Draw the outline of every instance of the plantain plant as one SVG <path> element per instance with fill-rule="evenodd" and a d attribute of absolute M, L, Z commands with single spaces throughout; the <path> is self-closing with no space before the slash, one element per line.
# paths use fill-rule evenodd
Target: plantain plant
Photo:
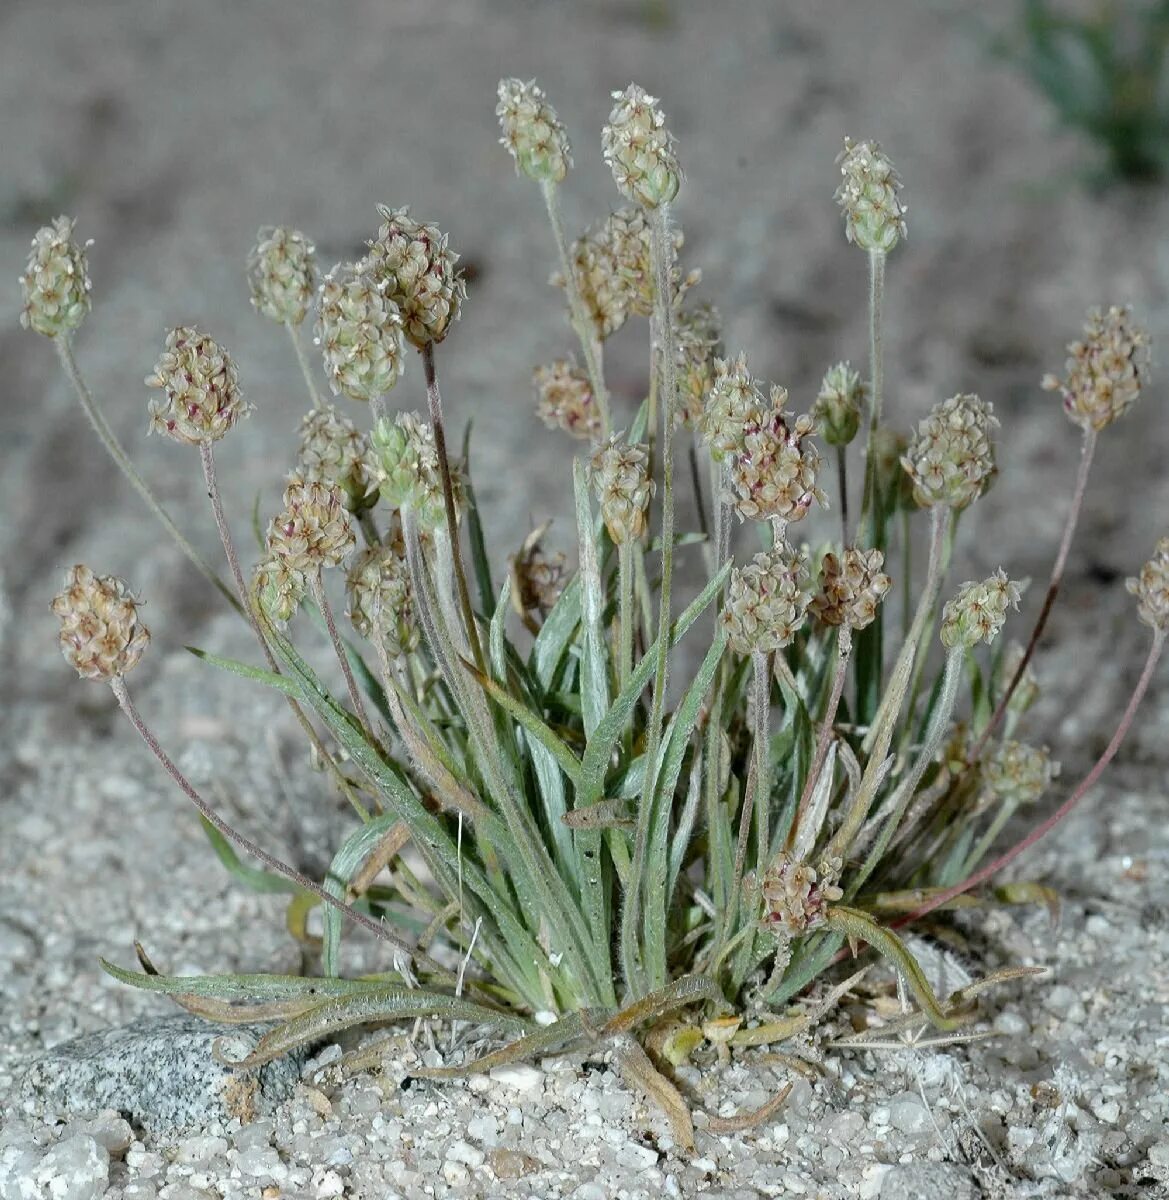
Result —
<path fill-rule="evenodd" d="M 976 1019 L 977 986 L 940 999 L 895 928 L 961 903 L 1044 899 L 1040 885 L 984 886 L 1076 805 L 1117 751 L 1159 658 L 1169 620 L 1169 539 L 1130 584 L 1152 634 L 1146 666 L 1104 755 L 1045 821 L 1006 849 L 999 836 L 1014 813 L 1036 807 L 1058 771 L 1047 751 L 1017 736 L 1037 688 L 1030 664 L 1060 586 L 1098 435 L 1135 402 L 1148 376 L 1148 341 L 1123 307 L 1093 312 L 1061 378 L 1045 379 L 1083 435 L 1080 464 L 1046 599 L 1024 646 L 997 642 L 1021 589 L 1003 572 L 955 587 L 948 581 L 959 520 L 995 477 L 993 406 L 971 394 L 942 400 L 908 436 L 898 432 L 885 405 L 882 336 L 886 263 L 906 234 L 899 176 L 876 142 L 844 143 L 837 194 L 847 237 L 869 259 L 870 339 L 867 379 L 845 362 L 830 367 L 807 413 L 793 415 L 784 388 L 762 389 L 742 355 L 723 351 L 717 312 L 691 296 L 700 276 L 679 266 L 682 238 L 671 211 L 684 176 L 658 103 L 635 84 L 617 94 L 601 146 L 625 205 L 569 242 L 559 196 L 572 162 L 564 128 L 537 85 L 504 79 L 496 112 L 518 173 L 540 186 L 577 353 L 536 369 L 537 412 L 581 444 L 572 469 L 577 569 L 543 548 L 546 526 L 533 531 L 498 574 L 489 560 L 467 458 L 451 455 L 436 364 L 467 298 L 455 256 L 437 227 L 385 206 L 366 255 L 317 279 L 312 242 L 294 229 L 264 229 L 247 267 L 255 309 L 288 330 L 312 400 L 295 465 L 253 571 L 245 576 L 218 494 L 214 448 L 249 412 L 232 358 L 203 330 L 174 328 L 151 375 L 150 429 L 196 449 L 228 568 L 225 579 L 194 550 L 120 446 L 82 379 L 72 341 L 91 304 L 85 254 L 66 217 L 38 232 L 23 283 L 25 325 L 50 338 L 99 438 L 188 556 L 252 627 L 261 657 L 251 664 L 196 650 L 205 661 L 284 696 L 354 823 L 321 883 L 303 876 L 227 823 L 186 780 L 137 710 L 126 679 L 150 640 L 128 583 L 77 565 L 54 601 L 64 655 L 83 677 L 108 683 L 130 722 L 199 814 L 219 856 L 251 886 L 289 890 L 298 928 L 321 906 L 319 976 L 160 974 L 139 946 L 140 972 L 102 963 L 113 976 L 218 1021 L 274 1021 L 241 1071 L 353 1026 L 424 1017 L 491 1026 L 509 1039 L 500 1050 L 418 1072 L 439 1078 L 596 1043 L 610 1046 L 625 1077 L 668 1112 L 679 1144 L 694 1144 L 689 1108 L 667 1071 L 704 1036 L 725 1049 L 791 1037 L 849 988 L 846 979 L 794 1014 L 786 1006 L 865 946 L 895 966 L 923 1021 L 950 1032 Z M 650 384 L 642 404 L 625 408 L 605 384 L 605 342 L 635 319 L 648 320 Z M 342 972 L 343 934 L 352 927 L 387 944 L 387 971 L 351 979 Z M 337 402 L 372 411 L 366 430 L 322 396 L 302 335 L 315 309 L 315 344 Z M 311 665 L 293 639 L 306 619 L 325 628 L 337 661 Z M 421 361 L 425 414 L 390 410 Z M 685 1008 L 698 1013 L 685 1034 L 662 1043 L 663 1020 Z M 915 588 L 910 554 L 922 522 L 927 555 Z M 757 1113 L 731 1118 L 736 1128 L 774 1113 L 784 1092 Z M 698 515 L 697 529 L 681 528 L 682 492 Z M 349 628 L 342 633 L 334 608 L 343 589 Z M 352 1067 L 376 1061 L 377 1049 L 344 1060 Z"/>

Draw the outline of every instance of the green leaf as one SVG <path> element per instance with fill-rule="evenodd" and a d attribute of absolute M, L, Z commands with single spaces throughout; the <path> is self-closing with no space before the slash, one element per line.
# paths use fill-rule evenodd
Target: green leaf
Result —
<path fill-rule="evenodd" d="M 324 890 L 344 902 L 349 881 L 374 850 L 382 838 L 400 820 L 396 814 L 384 814 L 361 826 L 348 837 L 334 856 L 323 884 Z M 336 977 L 339 973 L 339 962 L 342 927 L 341 913 L 331 906 L 325 906 L 323 922 L 322 968 L 327 976 Z"/>
<path fill-rule="evenodd" d="M 582 587 L 580 574 L 572 578 L 546 618 L 536 638 L 530 660 L 533 674 L 542 688 L 550 689 L 581 619 Z"/>
<path fill-rule="evenodd" d="M 222 656 L 191 646 L 185 646 L 188 652 L 211 665 L 234 674 L 263 684 L 294 698 L 299 697 L 300 690 L 297 684 L 285 676 L 226 657 Z"/>
<path fill-rule="evenodd" d="M 591 736 L 609 707 L 609 670 L 607 649 L 601 627 L 604 600 L 594 532 L 594 522 L 588 495 L 588 482 L 584 463 L 578 459 L 574 461 L 574 477 L 577 525 L 580 550 L 580 576 L 582 587 L 582 612 L 584 631 L 581 673 L 582 708 L 586 735 Z"/>
<path fill-rule="evenodd" d="M 495 593 L 478 503 L 472 481 L 470 465 L 470 443 L 473 423 L 468 421 L 465 427 L 462 450 L 464 471 L 463 485 L 467 504 L 467 520 L 473 570 L 483 613 L 489 612 Z"/>
<path fill-rule="evenodd" d="M 385 978 L 373 977 L 361 979 L 322 978 L 269 974 L 239 974 L 178 976 L 138 972 L 122 968 L 103 958 L 98 960 L 104 971 L 122 983 L 142 990 L 170 995 L 178 994 L 205 997 L 240 1003 L 248 1003 L 277 1000 L 301 1000 L 306 998 L 315 1003 L 323 998 L 375 991 L 386 987 Z"/>
<path fill-rule="evenodd" d="M 296 893 L 300 891 L 296 884 L 285 877 L 266 870 L 252 867 L 242 862 L 225 836 L 204 818 L 200 817 L 202 827 L 217 856 L 229 872 L 252 890 L 262 893 Z"/>

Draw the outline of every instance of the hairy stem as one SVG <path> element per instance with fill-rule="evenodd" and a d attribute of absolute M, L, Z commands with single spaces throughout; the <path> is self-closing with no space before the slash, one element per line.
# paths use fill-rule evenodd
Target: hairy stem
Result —
<path fill-rule="evenodd" d="M 388 926 L 361 913 L 324 890 L 321 886 L 272 855 L 238 832 L 219 816 L 202 798 L 165 752 L 136 709 L 122 677 L 116 677 L 109 682 L 121 708 L 135 729 L 169 775 L 198 810 L 204 819 L 228 839 L 272 870 L 341 912 L 352 921 L 394 947 L 397 952 L 406 956 L 405 961 L 395 967 L 407 977 L 410 960 L 415 959 L 422 965 L 445 974 L 429 957 L 416 951 Z"/>
<path fill-rule="evenodd" d="M 1096 444 L 1096 431 L 1090 428 L 1085 431 L 1072 501 L 1068 511 L 1063 533 L 1042 607 L 1024 652 L 986 727 L 968 756 L 968 763 L 972 765 L 978 762 L 989 740 L 1002 720 L 1035 652 L 1059 593 L 1076 527 L 1081 510 Z"/>
<path fill-rule="evenodd" d="M 74 389 L 83 410 L 103 446 L 155 517 L 159 520 L 183 553 L 205 578 L 215 586 L 234 607 L 240 610 L 240 605 L 229 586 L 184 536 L 131 461 L 98 408 L 82 376 L 72 350 L 71 341 L 65 335 L 53 338 L 62 366 Z"/>
<path fill-rule="evenodd" d="M 633 544 L 627 538 L 618 546 L 618 577 L 619 599 L 618 636 L 618 694 L 622 693 L 628 683 L 632 668 L 633 632 L 634 621 L 633 610 Z"/>
<path fill-rule="evenodd" d="M 587 313 L 572 264 L 560 210 L 558 184 L 545 180 L 541 186 L 556 245 L 568 301 L 572 326 L 579 340 L 601 421 L 601 442 L 610 437 L 611 425 L 608 397 L 600 361 L 599 344 L 592 322 Z"/>
<path fill-rule="evenodd" d="M 288 323 L 285 326 L 288 331 L 292 345 L 310 395 L 313 406 L 317 409 L 323 409 L 325 404 L 320 392 L 313 378 L 311 367 L 304 349 L 298 326 Z"/>
<path fill-rule="evenodd" d="M 860 524 L 857 539 L 857 545 L 868 546 L 871 539 L 876 545 L 877 517 L 877 483 L 873 437 L 878 428 L 882 414 L 884 382 L 883 345 L 883 311 L 886 253 L 874 249 L 869 255 L 870 275 L 869 306 L 870 364 L 870 416 Z"/>

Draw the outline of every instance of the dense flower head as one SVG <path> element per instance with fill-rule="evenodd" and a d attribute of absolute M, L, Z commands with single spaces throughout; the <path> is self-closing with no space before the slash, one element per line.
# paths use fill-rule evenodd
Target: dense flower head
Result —
<path fill-rule="evenodd" d="M 940 635 L 943 645 L 950 649 L 960 645 L 970 649 L 979 642 L 990 643 L 1002 629 L 1009 609 L 1018 607 L 1022 590 L 1019 584 L 1008 579 L 1004 571 L 1000 569 L 987 579 L 965 583 L 943 609 Z"/>
<path fill-rule="evenodd" d="M 985 787 L 995 799 L 1014 805 L 1032 803 L 1041 798 L 1059 773 L 1060 764 L 1052 760 L 1046 748 L 1035 747 L 1015 740 L 1004 740 L 998 744 L 993 753 L 987 757 L 982 766 L 982 777 Z"/>
<path fill-rule="evenodd" d="M 385 294 L 397 307 L 401 314 L 406 338 L 417 348 L 442 341 L 459 315 L 466 291 L 462 274 L 456 267 L 459 256 L 448 248 L 448 237 L 434 225 L 413 220 L 407 208 L 395 210 L 380 204 L 378 210 L 383 219 L 376 239 L 370 243 L 369 253 L 363 262 Z"/>
<path fill-rule="evenodd" d="M 504 78 L 498 84 L 496 114 L 499 118 L 502 132 L 501 144 L 505 146 L 515 162 L 517 172 L 536 182 L 561 183 L 573 163 L 567 134 L 554 109 L 547 101 L 543 92 L 534 81 L 525 82 L 515 78 Z"/>
<path fill-rule="evenodd" d="M 803 934 L 823 923 L 828 905 L 842 899 L 843 892 L 830 877 L 821 878 L 821 873 L 808 863 L 796 860 L 788 853 L 778 855 L 763 876 L 761 887 L 764 908 L 762 922 L 764 929 L 781 937 L 792 938 Z"/>
<path fill-rule="evenodd" d="M 370 402 L 391 390 L 398 380 L 403 365 L 404 347 L 402 317 L 396 304 L 360 264 L 337 265 L 325 278 L 318 292 L 315 340 L 321 348 L 326 373 L 334 394 L 343 394 L 356 401 Z"/>
<path fill-rule="evenodd" d="M 25 272 L 19 277 L 23 299 L 20 321 L 22 326 L 47 336 L 66 335 L 77 328 L 91 308 L 91 289 L 85 248 L 73 238 L 75 220 L 59 215 L 51 225 L 40 228 L 34 237 Z"/>
<path fill-rule="evenodd" d="M 75 565 L 66 573 L 63 589 L 52 601 L 51 608 L 60 621 L 59 645 L 66 660 L 82 678 L 108 682 L 129 672 L 139 661 L 149 642 L 150 633 L 137 617 L 141 601 L 135 599 L 126 581 L 116 576 L 98 576 L 85 565 Z"/>
<path fill-rule="evenodd" d="M 715 359 L 714 376 L 699 423 L 699 431 L 715 460 L 719 461 L 742 448 L 746 431 L 763 423 L 767 405 L 758 385 L 748 370 L 745 354 L 740 353 L 734 360 Z"/>
<path fill-rule="evenodd" d="M 678 391 L 676 421 L 686 429 L 695 430 L 699 428 L 706 410 L 707 401 L 715 381 L 716 363 L 723 350 L 721 339 L 721 319 L 717 309 L 708 303 L 689 308 L 681 308 L 675 315 L 674 341 Z"/>
<path fill-rule="evenodd" d="M 1064 380 L 1049 374 L 1043 378 L 1042 387 L 1062 393 L 1064 410 L 1072 421 L 1085 430 L 1100 431 L 1119 417 L 1138 399 L 1149 372 L 1149 339 L 1144 330 L 1134 324 L 1130 307 L 1113 306 L 1105 310 L 1091 309 L 1084 327 L 1084 338 L 1069 344 Z"/>
<path fill-rule="evenodd" d="M 346 576 L 347 614 L 355 629 L 362 637 L 381 641 L 391 659 L 411 652 L 418 646 L 420 634 L 414 611 L 409 571 L 401 547 L 393 544 L 372 546 L 362 551 L 355 559 Z"/>
<path fill-rule="evenodd" d="M 887 253 L 908 233 L 904 217 L 906 210 L 899 197 L 902 184 L 892 164 L 875 141 L 855 143 L 845 137 L 843 150 L 837 159 L 843 179 L 834 195 L 844 216 L 847 240 L 866 250 Z"/>
<path fill-rule="evenodd" d="M 548 428 L 558 428 L 581 440 L 595 441 L 601 433 L 601 418 L 588 374 L 571 360 L 559 360 L 538 368 L 533 372 L 533 384 L 537 397 L 537 414 Z"/>
<path fill-rule="evenodd" d="M 772 549 L 756 554 L 749 564 L 732 569 L 728 585 L 726 600 L 721 616 L 732 649 L 743 654 L 755 652 L 766 653 L 780 649 L 789 644 L 804 623 L 812 596 L 806 589 L 806 563 L 803 556 L 777 544 Z"/>
<path fill-rule="evenodd" d="M 787 391 L 773 386 L 771 393 L 771 407 L 760 423 L 746 428 L 740 445 L 733 454 L 730 475 L 734 506 L 741 519 L 795 521 L 804 519 L 814 500 L 825 506 L 826 497 L 816 482 L 821 460 L 814 447 L 803 440 L 815 429 L 811 417 L 804 415 L 792 420 L 794 414 L 784 411 Z"/>
<path fill-rule="evenodd" d="M 211 338 L 193 326 L 173 328 L 167 336 L 164 350 L 145 384 L 163 391 L 164 398 L 149 403 L 150 429 L 187 444 L 197 444 L 221 439 L 251 408 L 242 395 L 235 366 L 228 354 Z"/>
<path fill-rule="evenodd" d="M 1153 557 L 1144 564 L 1138 576 L 1126 580 L 1126 588 L 1138 599 L 1138 615 L 1140 620 L 1160 633 L 1169 630 L 1169 537 L 1158 540 Z"/>
<path fill-rule="evenodd" d="M 818 430 L 829 445 L 847 446 L 856 436 L 859 426 L 862 406 L 866 395 L 866 388 L 860 376 L 848 362 L 840 362 L 829 369 L 823 378 L 820 389 L 811 409 L 811 414 L 816 422 Z"/>
<path fill-rule="evenodd" d="M 391 507 L 411 509 L 423 530 L 434 529 L 445 521 L 445 506 L 439 460 L 432 429 L 414 413 L 400 413 L 393 422 L 380 419 L 371 436 L 371 444 L 378 468 L 378 480 L 381 496 Z M 457 464 L 451 463 L 450 469 L 457 516 L 461 514 L 465 493 L 462 473 Z"/>
<path fill-rule="evenodd" d="M 304 320 L 311 306 L 316 285 L 315 246 L 302 232 L 286 227 L 279 226 L 260 228 L 257 242 L 248 259 L 248 276 L 253 306 L 263 315 L 280 324 L 299 326 Z"/>
<path fill-rule="evenodd" d="M 822 624 L 859 631 L 869 625 L 875 618 L 878 606 L 892 585 L 891 577 L 883 573 L 884 557 L 880 549 L 865 550 L 849 547 L 839 557 L 831 552 L 825 554 L 821 563 L 820 587 L 811 604 L 812 614 Z"/>
<path fill-rule="evenodd" d="M 634 83 L 612 94 L 615 103 L 602 134 L 603 153 L 619 189 L 627 198 L 651 209 L 674 200 L 680 186 L 682 174 L 677 158 L 675 141 L 665 126 L 665 119 L 656 99 Z"/>
<path fill-rule="evenodd" d="M 253 577 L 252 591 L 268 620 L 281 627 L 287 624 L 297 612 L 307 589 L 307 579 L 304 572 L 291 565 L 289 559 L 279 554 L 273 554 L 257 566 Z"/>
<path fill-rule="evenodd" d="M 991 404 L 974 395 L 956 395 L 936 406 L 922 421 L 901 463 L 912 480 L 914 498 L 919 505 L 945 504 L 956 510 L 963 509 L 980 497 L 990 484 L 996 469 L 991 434 L 998 425 Z"/>
<path fill-rule="evenodd" d="M 341 489 L 321 481 L 309 481 L 294 473 L 289 479 L 283 496 L 284 509 L 270 524 L 267 536 L 267 547 L 270 554 L 282 560 L 289 569 L 311 577 L 323 569 L 343 565 L 354 548 L 356 539 Z"/>
<path fill-rule="evenodd" d="M 513 604 L 521 616 L 534 611 L 545 617 L 555 605 L 563 590 L 567 573 L 566 558 L 563 552 L 546 553 L 542 547 L 542 539 L 548 528 L 546 524 L 530 532 L 519 552 L 509 557 Z"/>
<path fill-rule="evenodd" d="M 330 405 L 312 410 L 302 419 L 299 432 L 300 443 L 297 464 L 298 473 L 307 481 L 319 481 L 339 487 L 344 495 L 346 506 L 351 512 L 361 512 L 376 503 L 378 491 L 378 468 L 366 436 L 353 422 Z"/>
<path fill-rule="evenodd" d="M 617 545 L 641 538 L 646 531 L 649 508 L 655 485 L 649 474 L 650 457 L 648 447 L 643 444 L 629 444 L 615 434 L 593 455 L 592 464 L 594 486 L 600 501 L 601 514 L 612 541 Z"/>

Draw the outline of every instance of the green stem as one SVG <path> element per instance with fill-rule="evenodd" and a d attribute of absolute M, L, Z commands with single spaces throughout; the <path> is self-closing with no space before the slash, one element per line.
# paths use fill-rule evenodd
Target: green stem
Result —
<path fill-rule="evenodd" d="M 883 309 L 886 257 L 883 251 L 873 250 L 869 254 L 870 276 L 869 304 L 870 364 L 870 417 L 860 525 L 857 537 L 857 545 L 867 546 L 872 537 L 877 548 L 884 549 L 876 542 L 884 540 L 876 536 L 880 524 L 877 519 L 878 489 L 873 436 L 878 428 L 882 416 L 884 383 L 883 342 Z"/>
<path fill-rule="evenodd" d="M 366 739 L 374 746 L 380 749 L 349 662 L 348 656 L 339 634 L 323 584 L 320 569 L 310 574 L 308 579 L 311 592 L 325 623 L 330 641 L 341 668 L 349 695 L 356 715 Z"/>
<path fill-rule="evenodd" d="M 632 669 L 633 629 L 634 624 L 633 609 L 633 544 L 627 539 L 618 546 L 619 625 L 618 638 L 618 694 L 624 691 L 629 680 Z"/>
<path fill-rule="evenodd" d="M 288 331 L 294 350 L 299 365 L 309 392 L 314 408 L 323 409 L 325 404 L 313 378 L 311 368 L 301 340 L 298 326 L 289 323 L 285 326 Z"/>
<path fill-rule="evenodd" d="M 102 415 L 84 381 L 73 353 L 70 340 L 63 336 L 53 338 L 63 368 L 73 387 L 84 412 L 105 449 L 151 511 L 164 527 L 187 558 L 223 595 L 238 611 L 245 612 L 229 586 L 191 544 L 178 528 L 133 464 Z"/>
<path fill-rule="evenodd" d="M 601 442 L 610 437 L 611 425 L 608 397 L 600 361 L 599 344 L 592 322 L 587 314 L 571 259 L 560 210 L 558 185 L 551 181 L 544 181 L 541 186 L 558 253 L 570 311 L 571 324 L 578 337 L 601 420 Z"/>

